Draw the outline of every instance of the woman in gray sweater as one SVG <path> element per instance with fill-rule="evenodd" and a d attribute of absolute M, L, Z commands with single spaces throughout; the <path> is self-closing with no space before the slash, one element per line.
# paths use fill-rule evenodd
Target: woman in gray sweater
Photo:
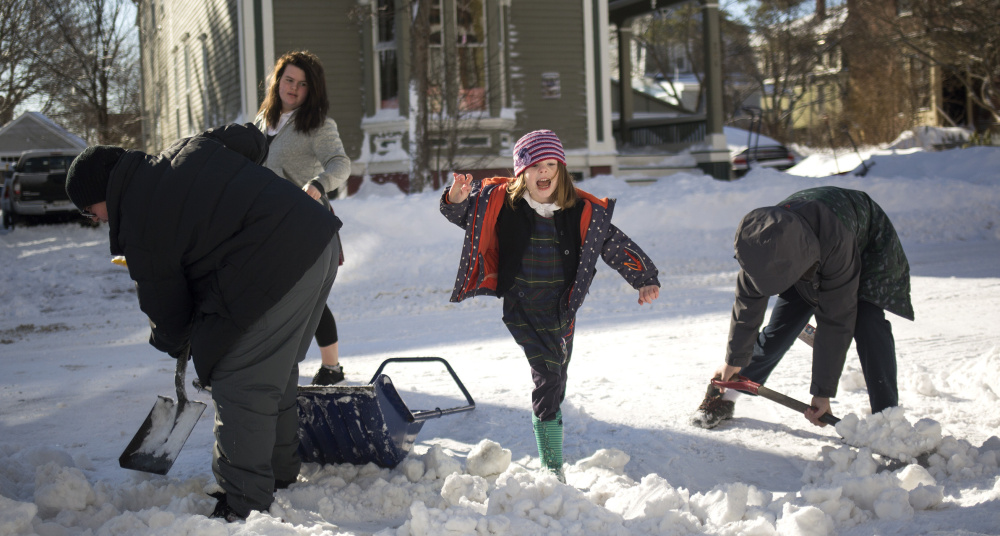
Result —
<path fill-rule="evenodd" d="M 264 165 L 279 175 L 300 187 L 314 199 L 325 204 L 345 186 L 350 174 L 351 164 L 347 156 L 335 122 L 327 116 L 329 106 L 323 69 L 318 57 L 307 51 L 293 51 L 285 54 L 277 60 L 270 78 L 268 90 L 254 123 L 267 137 L 269 149 Z M 327 305 L 315 335 L 321 354 L 322 364 L 313 379 L 314 385 L 331 385 L 344 380 L 343 370 L 339 363 L 339 341 L 334 316 Z M 339 262 L 343 262 L 342 250 Z"/>

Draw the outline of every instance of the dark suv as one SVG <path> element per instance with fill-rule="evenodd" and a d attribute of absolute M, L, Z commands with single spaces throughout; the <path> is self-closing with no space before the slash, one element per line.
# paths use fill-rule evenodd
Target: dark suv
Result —
<path fill-rule="evenodd" d="M 78 211 L 68 197 L 65 190 L 65 182 L 67 170 L 75 157 L 80 153 L 81 149 L 66 149 L 62 150 L 33 150 L 23 152 L 10 177 L 5 179 L 0 204 L 0 214 L 4 228 L 12 228 L 18 220 L 27 218 L 40 219 L 51 217 L 73 217 Z"/>

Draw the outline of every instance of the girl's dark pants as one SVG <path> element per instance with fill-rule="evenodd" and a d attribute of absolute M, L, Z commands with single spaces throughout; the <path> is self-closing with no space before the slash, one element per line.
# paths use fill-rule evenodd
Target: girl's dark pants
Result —
<path fill-rule="evenodd" d="M 528 358 L 534 385 L 532 392 L 532 406 L 534 415 L 541 421 L 547 421 L 555 419 L 565 397 L 567 381 L 567 371 L 572 353 L 575 320 L 564 322 L 562 331 L 552 329 L 560 325 L 557 300 L 539 307 L 537 303 L 527 305 L 512 298 L 505 298 L 503 320 L 517 343 L 521 346 Z M 539 309 L 549 311 L 549 314 L 535 314 Z M 546 365 L 546 360 L 560 365 Z"/>
<path fill-rule="evenodd" d="M 531 365 L 531 371 L 534 388 L 532 392 L 532 403 L 533 413 L 542 421 L 554 420 L 566 393 L 568 362 L 557 371 L 553 371 L 544 366 Z"/>
<path fill-rule="evenodd" d="M 873 414 L 898 405 L 897 374 L 894 341 L 890 322 L 886 320 L 884 310 L 869 302 L 859 300 L 854 337 L 868 391 L 871 409 Z M 754 346 L 751 363 L 739 373 L 757 383 L 764 384 L 769 376 L 813 315 L 815 309 L 803 299 L 793 287 L 778 295 L 768 323 L 760 333 Z"/>

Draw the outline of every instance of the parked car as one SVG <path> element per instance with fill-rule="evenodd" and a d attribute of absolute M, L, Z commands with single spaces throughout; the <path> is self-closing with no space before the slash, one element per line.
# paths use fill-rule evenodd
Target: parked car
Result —
<path fill-rule="evenodd" d="M 67 170 L 75 157 L 80 153 L 81 149 L 66 149 L 64 150 L 30 150 L 22 153 L 11 175 L 4 180 L 3 189 L 0 195 L 0 218 L 4 229 L 11 229 L 18 221 L 26 219 L 73 218 L 78 214 L 78 210 L 69 199 L 64 188 Z"/>
<path fill-rule="evenodd" d="M 11 220 L 11 216 L 6 208 L 8 205 L 8 192 L 6 187 L 9 179 L 12 177 L 13 169 L 4 169 L 0 178 L 0 227 L 7 229 L 11 228 L 13 224 Z"/>
<path fill-rule="evenodd" d="M 797 158 L 789 149 L 773 138 L 733 127 L 725 126 L 723 130 L 730 153 L 730 158 L 734 177 L 740 177 L 744 175 L 751 169 L 759 167 L 765 167 L 783 170 L 793 167 L 797 162 Z"/>
<path fill-rule="evenodd" d="M 786 170 L 792 167 L 797 163 L 794 154 L 783 145 L 767 145 L 747 148 L 730 157 L 734 175 L 738 177 L 746 174 L 751 169 L 759 167 L 766 167 L 781 170 Z"/>

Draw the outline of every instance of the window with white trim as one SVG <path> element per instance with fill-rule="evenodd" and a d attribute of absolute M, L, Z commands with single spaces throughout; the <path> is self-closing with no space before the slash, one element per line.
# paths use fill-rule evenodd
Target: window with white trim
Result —
<path fill-rule="evenodd" d="M 378 0 L 376 8 L 375 25 L 375 51 L 377 67 L 379 109 L 399 109 L 399 89 L 396 36 L 396 16 L 393 0 Z"/>
<path fill-rule="evenodd" d="M 428 65 L 428 103 L 430 111 L 435 114 L 441 114 L 443 107 L 446 69 L 445 65 L 443 32 L 444 26 L 442 16 L 442 0 L 432 0 L 429 16 Z"/>
<path fill-rule="evenodd" d="M 429 72 L 429 103 L 432 113 L 439 114 L 453 107 L 443 105 L 448 86 L 455 83 L 457 91 L 451 94 L 457 96 L 457 112 L 479 111 L 487 109 L 487 65 L 486 7 L 484 0 L 455 0 L 451 2 L 431 0 L 428 68 Z M 454 52 L 446 46 L 446 37 L 454 34 Z M 454 18 L 444 17 L 446 8 L 454 8 Z M 454 53 L 455 62 L 447 62 L 447 55 Z M 449 20 L 454 21 L 454 28 L 445 27 Z M 449 73 L 449 67 L 454 69 L 455 73 Z"/>
<path fill-rule="evenodd" d="M 459 112 L 486 110 L 486 76 L 487 72 L 486 51 L 486 22 L 484 0 L 456 0 L 456 39 L 459 100 Z"/>
<path fill-rule="evenodd" d="M 438 120 L 446 118 L 482 119 L 510 104 L 505 102 L 503 45 L 501 35 L 504 31 L 504 13 L 509 7 L 509 0 L 427 0 L 429 28 L 427 38 L 427 87 L 425 96 L 431 119 Z M 357 0 L 372 15 L 365 30 L 369 40 L 365 45 L 365 57 L 370 63 L 367 84 L 370 89 L 366 102 L 370 114 L 382 110 L 397 110 L 408 106 L 410 79 L 400 78 L 416 74 L 407 72 L 417 35 L 412 20 L 414 5 L 407 0 Z M 501 126 L 490 127 L 495 129 L 508 128 L 506 119 Z M 394 121 L 391 113 L 380 121 Z M 409 115 L 408 110 L 400 110 L 400 117 Z"/>

